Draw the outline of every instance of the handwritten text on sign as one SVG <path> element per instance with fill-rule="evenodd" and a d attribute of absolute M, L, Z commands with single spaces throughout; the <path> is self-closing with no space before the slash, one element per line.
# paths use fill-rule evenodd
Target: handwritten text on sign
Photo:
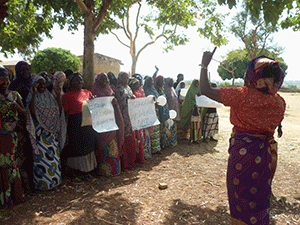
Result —
<path fill-rule="evenodd" d="M 159 124 L 159 122 L 156 115 L 154 102 L 152 98 L 144 97 L 146 98 L 138 98 L 133 100 L 131 99 L 128 100 L 129 115 L 131 122 L 133 131 L 134 130 L 138 130 L 140 129 L 150 127 Z"/>
<path fill-rule="evenodd" d="M 106 97 L 99 97 L 92 100 L 87 100 L 88 107 L 91 114 L 92 120 L 92 126 L 95 131 L 99 133 L 101 133 L 111 131 L 118 130 L 118 127 L 115 122 L 114 110 L 113 106 L 111 102 L 114 97 L 110 96 Z"/>

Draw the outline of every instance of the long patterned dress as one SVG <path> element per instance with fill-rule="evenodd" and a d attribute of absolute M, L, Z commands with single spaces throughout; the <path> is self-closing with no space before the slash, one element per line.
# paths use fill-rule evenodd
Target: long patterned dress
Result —
<path fill-rule="evenodd" d="M 37 91 L 35 99 L 35 111 L 33 115 L 30 111 L 29 106 L 32 99 L 32 92 L 30 92 L 27 98 L 27 106 L 26 111 L 27 123 L 27 127 L 32 145 L 34 158 L 33 159 L 33 181 L 35 189 L 44 190 L 48 190 L 57 186 L 62 183 L 61 170 L 61 163 L 60 158 L 61 150 L 65 142 L 60 143 L 60 136 L 66 136 L 61 131 L 63 126 L 66 127 L 64 115 L 60 110 L 55 98 L 47 89 L 44 93 L 40 93 Z M 40 78 L 36 77 L 33 82 L 37 82 Z"/>
<path fill-rule="evenodd" d="M 96 136 L 98 147 L 95 151 L 97 162 L 97 172 L 99 175 L 103 175 L 108 177 L 113 176 L 120 174 L 121 170 L 121 161 L 120 157 L 124 140 L 124 123 L 118 103 L 113 104 L 114 109 L 115 121 L 118 126 L 118 131 L 113 131 L 101 133 L 97 133 Z M 108 83 L 104 88 L 101 84 L 101 77 L 104 76 L 108 77 L 105 73 L 101 73 L 96 76 L 95 84 L 94 84 L 91 91 L 93 95 L 95 95 L 98 97 L 113 96 L 116 95 Z"/>
<path fill-rule="evenodd" d="M 133 131 L 128 111 L 128 100 L 133 94 L 132 90 L 131 89 L 128 85 L 125 87 L 119 83 L 116 88 L 116 98 L 119 104 L 120 108 L 123 118 L 125 126 L 124 137 L 125 135 L 125 140 L 123 145 L 122 152 L 121 161 L 122 169 L 124 169 L 132 167 L 137 163 L 141 163 L 141 164 L 145 163 L 143 146 L 139 145 L 138 141 L 139 137 L 137 137 L 136 132 Z"/>
<path fill-rule="evenodd" d="M 277 126 L 283 119 L 285 108 L 285 103 L 283 98 L 277 94 L 273 96 L 263 93 L 256 89 L 244 87 L 235 88 L 221 88 L 222 101 L 224 105 L 231 107 L 230 120 L 234 127 L 232 135 L 230 139 L 228 167 L 227 172 L 227 186 L 230 210 L 232 221 L 242 224 L 269 224 L 269 215 L 272 175 L 274 173 L 272 156 L 272 152 L 276 152 L 277 144 L 273 137 L 274 132 Z"/>
<path fill-rule="evenodd" d="M 16 160 L 15 156 L 18 142 L 17 134 L 14 130 L 16 126 L 18 119 L 18 115 L 13 111 L 9 109 L 9 104 L 12 102 L 17 100 L 17 98 L 21 98 L 17 92 L 10 92 L 6 97 L 0 95 L 0 113 L 1 117 L 0 128 L 0 185 L 0 208 L 9 207 L 24 201 L 24 197 L 21 180 L 20 173 L 15 160 Z"/>

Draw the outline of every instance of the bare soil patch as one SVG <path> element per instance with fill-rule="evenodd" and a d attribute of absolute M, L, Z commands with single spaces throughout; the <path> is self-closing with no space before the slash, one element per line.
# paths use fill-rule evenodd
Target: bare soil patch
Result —
<path fill-rule="evenodd" d="M 232 127 L 229 121 L 229 108 L 224 107 L 217 110 L 220 118 L 219 131 L 219 141 L 206 143 L 188 145 L 187 141 L 180 141 L 177 147 L 163 150 L 161 154 L 156 154 L 143 165 L 138 165 L 134 168 L 124 171 L 118 176 L 110 178 L 97 176 L 77 183 L 65 178 L 62 185 L 53 190 L 45 192 L 40 192 L 28 197 L 25 202 L 8 209 L 0 209 L 0 224 L 73 224 L 104 224 L 140 225 L 151 224 L 230 224 L 226 187 L 227 147 Z M 300 224 L 300 141 L 299 137 L 300 131 L 300 93 L 281 93 L 287 103 L 286 115 L 283 124 L 283 137 L 277 140 L 279 144 L 279 157 L 277 169 L 272 188 L 276 199 L 271 202 L 271 224 Z M 159 183 L 167 183 L 167 188 L 163 190 L 159 189 Z"/>

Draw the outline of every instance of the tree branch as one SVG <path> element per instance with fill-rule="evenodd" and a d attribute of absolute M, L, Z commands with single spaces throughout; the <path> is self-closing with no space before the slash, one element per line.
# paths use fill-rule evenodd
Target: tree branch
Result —
<path fill-rule="evenodd" d="M 111 31 L 109 32 L 112 33 L 117 39 L 121 44 L 129 48 L 131 47 L 121 41 L 118 36 L 118 35 Z"/>
<path fill-rule="evenodd" d="M 167 40 L 169 39 L 171 35 L 173 35 L 175 31 L 168 37 L 164 34 L 165 26 L 162 33 L 163 34 L 158 35 L 153 41 L 149 42 L 142 47 L 138 52 L 137 55 L 137 59 L 138 57 L 143 50 L 149 46 L 155 43 L 159 38 L 163 37 Z M 177 28 L 173 29 L 176 30 L 176 29 Z"/>
<path fill-rule="evenodd" d="M 81 0 L 76 0 L 77 3 L 80 8 L 81 8 L 83 15 L 84 16 L 90 13 L 89 9 L 87 7 L 83 1 Z"/>
<path fill-rule="evenodd" d="M 135 44 L 138 35 L 139 29 L 140 28 L 138 22 L 138 20 L 141 8 L 142 5 L 141 4 L 139 0 L 138 2 L 139 6 L 138 11 L 136 17 L 136 29 L 135 36 L 133 41 Z"/>
<path fill-rule="evenodd" d="M 122 20 L 122 28 L 127 38 L 130 39 L 130 37 L 126 30 L 126 28 L 124 22 L 124 17 Z"/>
<path fill-rule="evenodd" d="M 112 2 L 112 0 L 104 0 L 97 18 L 96 19 L 94 23 L 94 32 L 96 32 L 100 25 L 103 21 L 106 15 L 107 11 L 109 7 Z M 81 0 L 76 0 L 77 2 Z"/>

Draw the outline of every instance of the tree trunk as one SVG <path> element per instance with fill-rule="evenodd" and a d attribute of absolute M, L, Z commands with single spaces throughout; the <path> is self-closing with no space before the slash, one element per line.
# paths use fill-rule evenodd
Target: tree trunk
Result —
<path fill-rule="evenodd" d="M 131 72 L 131 76 L 133 76 L 136 72 L 137 58 L 134 56 L 132 56 L 132 61 Z"/>
<path fill-rule="evenodd" d="M 232 86 L 234 86 L 235 80 L 235 75 L 233 71 L 232 73 Z"/>
<path fill-rule="evenodd" d="M 93 28 L 94 24 L 92 15 L 90 15 L 85 17 L 84 22 L 84 47 L 83 68 L 83 75 L 85 84 L 84 87 L 89 90 L 90 90 L 94 83 L 95 78 L 94 73 L 94 44 L 95 34 Z"/>

